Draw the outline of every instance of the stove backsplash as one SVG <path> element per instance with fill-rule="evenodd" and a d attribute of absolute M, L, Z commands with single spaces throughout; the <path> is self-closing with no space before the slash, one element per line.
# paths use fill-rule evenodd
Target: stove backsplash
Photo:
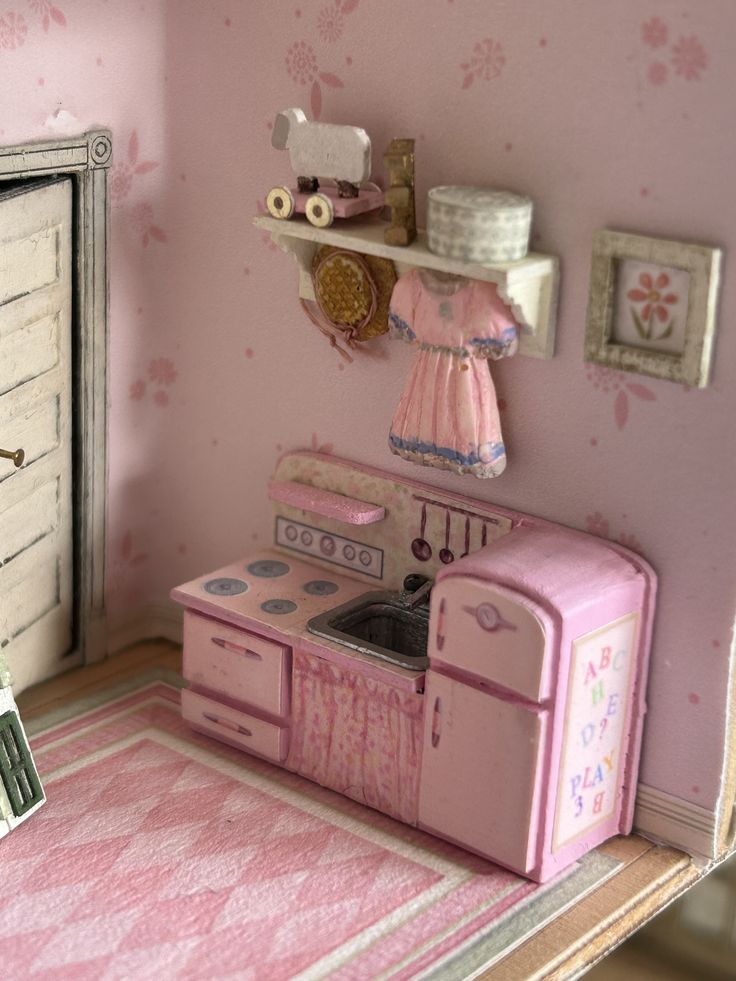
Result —
<path fill-rule="evenodd" d="M 275 501 L 274 543 L 282 551 L 303 556 L 326 569 L 339 569 L 378 588 L 399 589 L 407 574 L 414 572 L 433 578 L 445 565 L 496 540 L 509 532 L 521 516 L 479 501 L 468 505 L 467 499 L 409 480 L 318 453 L 297 452 L 281 457 L 273 481 L 295 481 L 384 507 L 386 518 L 373 524 L 351 525 Z"/>

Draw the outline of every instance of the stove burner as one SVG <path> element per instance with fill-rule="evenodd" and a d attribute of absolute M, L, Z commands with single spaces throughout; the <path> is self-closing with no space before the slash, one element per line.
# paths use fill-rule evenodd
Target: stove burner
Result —
<path fill-rule="evenodd" d="M 297 604 L 289 600 L 279 599 L 271 599 L 261 603 L 261 610 L 267 613 L 279 615 L 294 612 L 297 608 Z"/>
<path fill-rule="evenodd" d="M 290 567 L 286 563 L 275 560 L 259 560 L 252 563 L 247 566 L 247 571 L 256 577 L 269 578 L 276 578 L 285 575 L 290 571 Z"/>
<path fill-rule="evenodd" d="M 337 592 L 339 588 L 337 584 L 331 581 L 325 580 L 314 580 L 307 582 L 304 586 L 305 592 L 311 595 L 326 596 Z"/>
<path fill-rule="evenodd" d="M 223 577 L 210 580 L 203 585 L 204 590 L 208 593 L 219 596 L 234 596 L 248 591 L 248 586 L 246 582 L 239 579 Z"/>

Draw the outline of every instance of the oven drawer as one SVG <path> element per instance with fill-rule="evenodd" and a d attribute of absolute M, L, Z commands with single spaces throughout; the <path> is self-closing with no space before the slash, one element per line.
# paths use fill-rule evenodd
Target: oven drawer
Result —
<path fill-rule="evenodd" d="M 190 684 L 202 687 L 277 716 L 289 713 L 291 651 L 289 647 L 187 610 L 184 617 L 183 674 Z"/>
<path fill-rule="evenodd" d="M 189 690 L 182 690 L 182 717 L 199 730 L 229 744 L 275 762 L 282 762 L 288 754 L 289 729 L 262 720 Z"/>

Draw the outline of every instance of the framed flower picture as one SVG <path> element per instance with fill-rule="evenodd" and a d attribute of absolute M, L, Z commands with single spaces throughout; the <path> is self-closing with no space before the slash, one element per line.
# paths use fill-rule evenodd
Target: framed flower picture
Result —
<path fill-rule="evenodd" d="M 594 236 L 585 345 L 585 360 L 698 387 L 707 386 L 715 326 L 721 255 L 720 249 L 601 229 Z"/>

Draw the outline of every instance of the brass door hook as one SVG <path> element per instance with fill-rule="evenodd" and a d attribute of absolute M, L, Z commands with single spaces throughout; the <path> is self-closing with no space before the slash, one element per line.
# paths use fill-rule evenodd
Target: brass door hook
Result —
<path fill-rule="evenodd" d="M 4 458 L 12 461 L 16 467 L 20 467 L 23 463 L 25 458 L 25 454 L 23 449 L 19 449 L 15 451 L 12 451 L 0 449 L 0 458 Z"/>

